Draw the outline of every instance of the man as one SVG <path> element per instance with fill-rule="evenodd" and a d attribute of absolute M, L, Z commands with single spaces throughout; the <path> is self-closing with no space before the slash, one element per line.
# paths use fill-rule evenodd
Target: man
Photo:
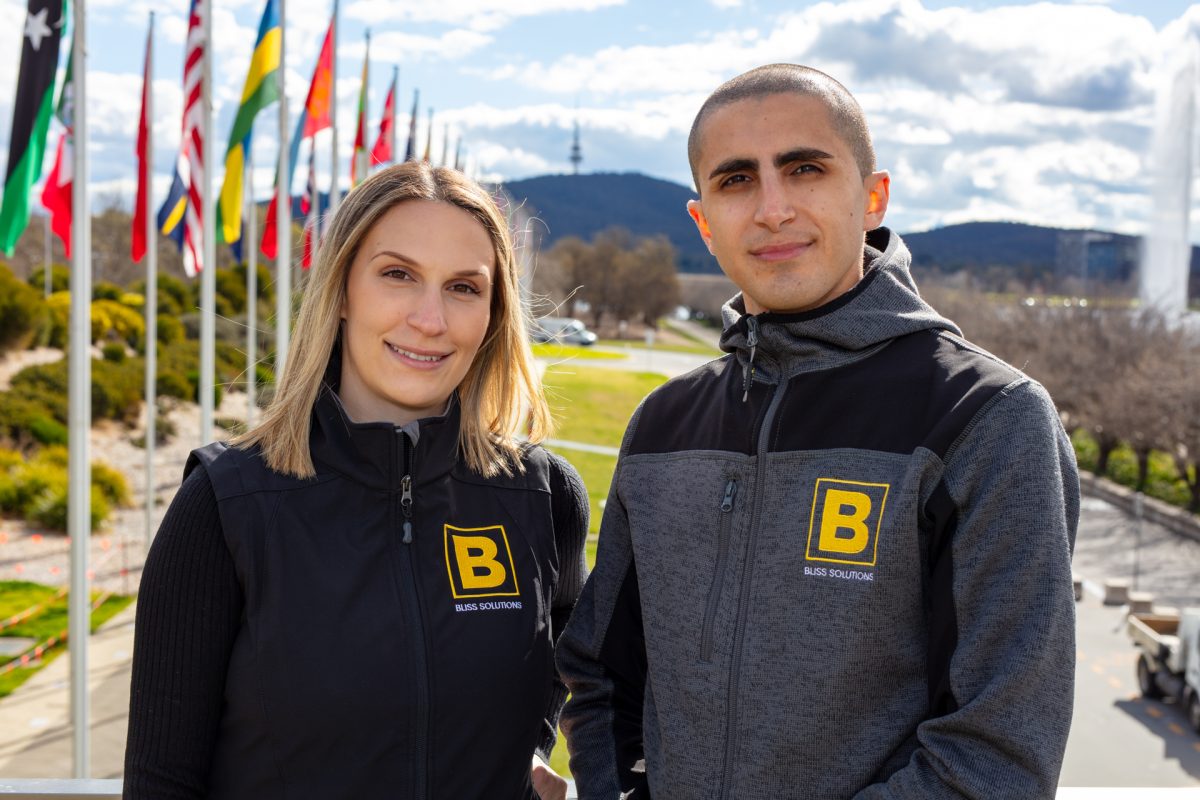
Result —
<path fill-rule="evenodd" d="M 665 385 L 643 401 L 626 433 L 601 527 L 598 562 L 559 644 L 559 665 L 573 696 L 562 717 L 581 798 L 796 798 L 1053 798 L 1067 736 L 1073 695 L 1074 615 L 1069 564 L 1078 514 L 1078 482 L 1072 449 L 1046 391 L 1022 373 L 963 340 L 958 329 L 921 300 L 909 273 L 910 255 L 898 236 L 881 226 L 889 200 L 889 175 L 877 169 L 863 112 L 846 89 L 824 73 L 797 65 L 769 65 L 724 83 L 701 107 L 689 136 L 689 157 L 699 196 L 688 208 L 702 237 L 741 293 L 725 306 L 724 357 Z"/>

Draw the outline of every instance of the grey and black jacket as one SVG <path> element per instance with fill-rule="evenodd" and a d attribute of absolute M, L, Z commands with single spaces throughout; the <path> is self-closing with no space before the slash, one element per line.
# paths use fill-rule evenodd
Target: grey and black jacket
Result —
<path fill-rule="evenodd" d="M 602 522 L 597 563 L 558 648 L 559 669 L 573 694 L 562 717 L 582 800 L 619 796 L 669 798 L 1053 798 L 1069 728 L 1075 651 L 1070 559 L 1078 517 L 1078 479 L 1071 446 L 1046 390 L 1019 371 L 962 339 L 957 328 L 920 299 L 909 273 L 909 253 L 897 235 L 881 228 L 869 235 L 864 255 L 866 275 L 852 291 L 810 313 L 745 315 L 740 297 L 726 305 L 725 356 L 666 384 L 643 401 L 627 430 Z"/>

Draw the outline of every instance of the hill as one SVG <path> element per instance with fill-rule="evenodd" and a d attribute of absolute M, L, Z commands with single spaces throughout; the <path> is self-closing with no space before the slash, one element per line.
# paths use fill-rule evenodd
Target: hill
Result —
<path fill-rule="evenodd" d="M 676 249 L 679 269 L 684 272 L 719 274 L 720 270 L 715 260 L 707 251 L 686 211 L 686 203 L 696 195 L 685 186 L 636 173 L 595 173 L 579 175 L 547 175 L 506 183 L 502 187 L 516 203 L 524 203 L 531 213 L 544 224 L 540 228 L 543 246 L 551 245 L 560 238 L 573 235 L 589 241 L 598 231 L 615 226 L 623 227 L 638 236 L 666 235 Z"/>

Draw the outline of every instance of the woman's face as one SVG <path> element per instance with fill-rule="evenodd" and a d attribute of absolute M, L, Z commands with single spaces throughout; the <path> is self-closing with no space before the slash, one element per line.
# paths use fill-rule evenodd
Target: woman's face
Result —
<path fill-rule="evenodd" d="M 442 413 L 447 400 L 465 376 L 485 336 L 489 322 L 495 263 L 492 241 L 484 227 L 467 211 L 444 202 L 409 200 L 392 207 L 369 229 L 350 267 L 341 315 L 344 325 L 340 397 L 351 418 L 357 422 L 389 421 L 397 425 Z"/>

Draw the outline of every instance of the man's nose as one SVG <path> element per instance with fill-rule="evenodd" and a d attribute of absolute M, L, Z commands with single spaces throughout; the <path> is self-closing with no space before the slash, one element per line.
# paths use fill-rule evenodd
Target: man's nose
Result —
<path fill-rule="evenodd" d="M 775 232 L 795 217 L 795 210 L 790 196 L 782 180 L 777 175 L 766 175 L 761 178 L 759 201 L 755 216 L 755 222 Z"/>

